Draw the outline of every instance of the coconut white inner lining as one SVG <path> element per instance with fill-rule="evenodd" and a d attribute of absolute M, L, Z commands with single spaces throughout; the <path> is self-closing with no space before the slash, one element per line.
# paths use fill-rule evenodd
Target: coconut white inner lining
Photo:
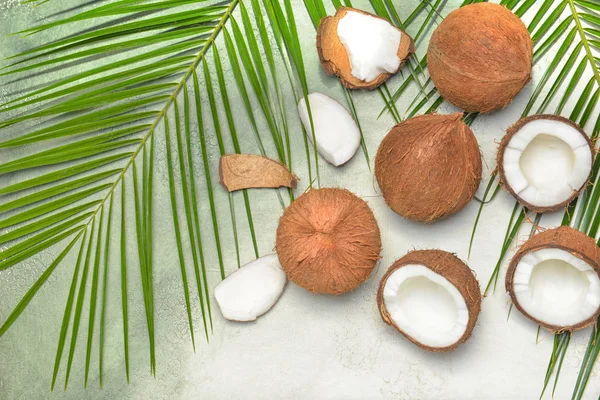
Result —
<path fill-rule="evenodd" d="M 517 265 L 514 276 L 514 290 L 518 303 L 531 316 L 552 325 L 564 327 L 574 325 L 587 319 L 594 315 L 600 305 L 600 281 L 596 273 L 590 265 L 566 251 L 555 248 L 546 248 L 526 254 Z"/>
<path fill-rule="evenodd" d="M 524 125 L 510 140 L 504 152 L 503 165 L 507 183 L 520 198 L 533 205 L 541 207 L 547 207 L 562 203 L 585 184 L 592 167 L 592 153 L 587 141 L 578 130 L 565 122 L 553 120 L 534 120 Z"/>
<path fill-rule="evenodd" d="M 382 73 L 395 73 L 398 69 L 401 61 L 397 54 L 402 33 L 387 21 L 357 12 L 349 11 L 338 21 L 337 33 L 341 42 L 348 53 L 352 75 L 358 79 L 367 82 L 373 81 Z"/>
<path fill-rule="evenodd" d="M 443 276 L 422 265 L 414 264 L 409 264 L 398 269 L 388 277 L 384 289 L 384 303 L 394 323 L 406 334 L 424 345 L 431 347 L 447 347 L 457 342 L 465 332 L 469 318 L 467 306 L 464 299 L 456 287 Z"/>

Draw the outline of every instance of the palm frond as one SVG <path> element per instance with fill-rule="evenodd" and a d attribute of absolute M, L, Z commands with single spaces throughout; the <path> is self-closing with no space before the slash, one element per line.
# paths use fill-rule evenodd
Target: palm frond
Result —
<path fill-rule="evenodd" d="M 98 343 L 98 378 L 102 385 L 107 310 L 111 305 L 106 293 L 115 282 L 110 276 L 111 230 L 119 229 L 121 305 L 126 379 L 130 378 L 129 347 L 129 269 L 139 267 L 150 359 L 150 373 L 156 374 L 155 304 L 154 291 L 154 236 L 156 144 L 161 136 L 165 139 L 170 202 L 186 311 L 192 346 L 195 350 L 192 296 L 188 268 L 192 268 L 206 340 L 212 327 L 209 280 L 205 248 L 211 242 L 216 249 L 221 279 L 227 274 L 220 215 L 230 212 L 238 267 L 241 261 L 236 215 L 236 196 L 242 196 L 252 245 L 256 258 L 259 254 L 249 191 L 228 194 L 229 210 L 220 209 L 220 197 L 212 177 L 207 133 L 213 128 L 220 155 L 251 150 L 242 148 L 230 100 L 233 91 L 240 95 L 260 153 L 283 161 L 292 170 L 293 150 L 283 90 L 289 85 L 296 101 L 310 92 L 291 2 L 227 0 L 216 4 L 205 0 L 149 1 L 116 0 L 106 4 L 71 8 L 47 22 L 18 33 L 27 36 L 86 25 L 86 29 L 11 56 L 0 74 L 8 79 L 42 79 L 46 82 L 0 104 L 0 152 L 20 148 L 34 149 L 19 157 L 0 162 L 0 178 L 27 170 L 31 173 L 27 180 L 1 185 L 0 226 L 0 243 L 10 246 L 0 253 L 0 269 L 10 268 L 44 250 L 63 245 L 63 250 L 37 281 L 0 328 L 2 337 L 75 244 L 81 242 L 60 330 L 52 380 L 55 388 L 66 346 L 68 350 L 64 388 L 68 387 L 80 331 L 86 331 L 84 385 L 90 380 L 92 349 Z M 304 139 L 309 178 L 319 177 L 318 156 L 315 145 L 311 151 L 305 132 Z M 203 221 L 198 206 L 202 198 L 209 200 L 210 220 Z M 73 75 L 60 75 L 64 68 L 76 63 L 81 67 Z M 86 327 L 80 327 L 85 298 L 89 298 Z M 132 260 L 126 255 L 130 243 L 134 243 L 138 253 Z M 224 68 L 233 70 L 234 84 L 226 82 Z M 119 228 L 112 223 L 113 209 L 120 214 Z M 278 72 L 276 58 L 284 62 L 285 75 Z M 186 258 L 186 242 L 191 250 L 191 265 Z M 275 191 L 281 206 L 286 206 L 280 191 Z M 267 125 L 268 136 L 263 137 L 262 123 Z M 200 145 L 199 152 L 192 151 L 196 142 Z M 120 188 L 121 202 L 114 198 Z M 234 148 L 228 150 L 228 136 Z M 136 232 L 132 242 L 128 232 Z M 259 104 L 258 113 L 251 105 Z M 288 191 L 290 202 L 295 197 Z"/>
<path fill-rule="evenodd" d="M 555 45 L 559 45 L 555 54 L 550 60 L 548 66 L 535 88 L 523 114 L 548 112 L 549 107 L 555 104 L 554 113 L 565 115 L 585 129 L 596 109 L 600 92 L 600 77 L 596 42 L 599 34 L 594 27 L 600 20 L 598 14 L 600 8 L 596 3 L 588 1 L 568 0 L 556 2 L 545 1 L 536 13 L 528 27 L 536 43 L 534 54 L 534 62 L 539 60 Z M 595 162 L 592 169 L 592 184 L 566 208 L 562 225 L 571 225 L 595 238 L 597 234 L 589 224 L 596 212 L 598 195 L 596 188 L 600 164 Z M 542 391 L 542 397 L 553 374 L 555 374 L 553 393 L 556 388 L 562 365 L 569 343 L 570 336 L 565 338 L 565 334 L 557 334 L 548 367 Z M 510 244 L 520 229 L 524 219 L 513 220 L 514 211 L 508 226 L 513 237 L 508 232 L 488 286 L 495 285 L 499 276 L 499 271 Z M 594 345 L 590 342 L 587 353 L 581 368 L 579 379 L 574 391 L 573 398 L 581 398 L 588 378 L 597 355 L 592 349 Z M 513 9 L 518 6 L 517 14 L 526 12 L 531 6 L 528 1 L 512 1 L 506 5 Z M 596 142 L 600 117 L 594 121 L 591 135 L 592 141 Z M 569 112 L 566 107 L 576 90 L 579 96 Z M 534 227 L 538 224 L 542 217 L 539 213 L 535 218 Z M 566 10 L 570 12 L 564 18 L 559 18 Z M 490 186 L 496 177 L 494 172 L 490 180 Z M 474 235 L 479 215 L 472 230 Z M 521 215 L 526 214 L 526 210 L 521 208 Z M 546 94 L 540 101 L 542 92 Z M 520 207 L 515 202 L 515 210 Z M 555 29 L 550 31 L 551 27 L 556 25 Z"/>

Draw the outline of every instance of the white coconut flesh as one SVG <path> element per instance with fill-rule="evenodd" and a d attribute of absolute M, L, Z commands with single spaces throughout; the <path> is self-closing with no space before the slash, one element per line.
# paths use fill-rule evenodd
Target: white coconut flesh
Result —
<path fill-rule="evenodd" d="M 401 32 L 385 20 L 353 11 L 349 11 L 338 21 L 337 34 L 349 57 L 352 75 L 358 79 L 367 82 L 374 81 L 381 73 L 395 73 L 399 68 L 401 61 L 397 54 L 401 39 Z"/>
<path fill-rule="evenodd" d="M 214 294 L 223 316 L 227 319 L 235 321 L 253 321 L 266 312 L 275 304 L 281 295 L 286 282 L 286 276 L 278 260 L 277 255 L 271 254 L 257 259 L 243 266 L 228 276 L 214 289 Z"/>
<path fill-rule="evenodd" d="M 530 204 L 540 207 L 547 207 L 560 204 L 569 199 L 573 193 L 579 191 L 588 179 L 592 165 L 592 152 L 587 141 L 580 131 L 563 121 L 538 119 L 529 122 L 513 135 L 504 151 L 503 164 L 506 182 L 518 197 Z"/>
<path fill-rule="evenodd" d="M 579 258 L 564 250 L 556 248 L 546 248 L 526 254 L 519 262 L 515 270 L 513 284 L 517 301 L 524 311 L 534 318 L 547 324 L 562 327 L 573 326 L 594 316 L 600 306 L 600 279 L 592 267 Z"/>
<path fill-rule="evenodd" d="M 383 300 L 386 308 L 395 325 L 408 336 L 426 346 L 434 348 L 441 348 L 450 346 L 458 342 L 465 332 L 468 324 L 469 318 L 467 306 L 463 297 L 455 286 L 443 276 L 422 265 L 410 264 L 399 268 L 388 277 L 384 287 Z"/>
<path fill-rule="evenodd" d="M 355 121 L 348 111 L 339 103 L 328 96 L 317 92 L 308 95 L 314 129 L 317 150 L 321 156 L 330 163 L 336 166 L 342 165 L 352 158 L 360 145 L 360 131 Z M 298 104 L 298 109 L 299 115 L 311 144 L 313 144 L 313 137 L 311 127 L 311 122 L 305 99 L 303 97 Z"/>

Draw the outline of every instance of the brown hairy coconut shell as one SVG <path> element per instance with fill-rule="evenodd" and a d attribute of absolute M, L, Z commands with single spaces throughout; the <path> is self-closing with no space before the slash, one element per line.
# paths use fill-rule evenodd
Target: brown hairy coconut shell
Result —
<path fill-rule="evenodd" d="M 409 253 L 392 264 L 381 280 L 377 295 L 377 303 L 383 321 L 397 330 L 413 343 L 427 351 L 436 352 L 447 352 L 452 351 L 469 339 L 476 324 L 481 308 L 482 299 L 479 284 L 473 273 L 465 263 L 453 254 L 442 250 L 416 250 Z M 388 279 L 394 272 L 403 267 L 411 264 L 422 265 L 445 278 L 456 287 L 464 299 L 467 306 L 469 316 L 467 326 L 463 335 L 453 344 L 446 347 L 429 347 L 403 332 L 393 321 L 386 307 L 384 300 L 384 288 Z"/>
<path fill-rule="evenodd" d="M 389 23 L 389 21 L 378 16 L 361 10 L 347 7 L 340 7 L 334 16 L 329 16 L 322 19 L 319 24 L 317 32 L 317 49 L 321 63 L 327 73 L 331 75 L 337 75 L 344 86 L 350 89 L 375 89 L 394 74 L 382 73 L 375 80 L 368 82 L 360 80 L 353 76 L 348 54 L 337 33 L 338 22 L 348 11 L 352 11 L 384 20 Z M 401 61 L 398 70 L 403 66 L 406 61 L 415 51 L 414 41 L 409 35 L 402 30 L 398 29 L 401 33 L 400 43 L 397 54 Z"/>
<path fill-rule="evenodd" d="M 522 199 L 507 182 L 504 166 L 504 156 L 506 148 L 513 137 L 523 126 L 532 121 L 541 119 L 546 120 L 556 120 L 571 126 L 580 132 L 587 142 L 592 153 L 594 153 L 594 147 L 588 135 L 574 122 L 566 118 L 557 115 L 545 114 L 538 114 L 522 118 L 508 128 L 506 134 L 503 138 L 499 146 L 497 156 L 498 175 L 503 188 L 507 190 L 519 203 L 533 212 L 540 213 L 555 211 L 564 208 L 574 200 L 587 185 L 583 186 L 577 190 L 566 200 L 553 206 L 541 207 L 536 206 Z"/>
<path fill-rule="evenodd" d="M 227 154 L 220 157 L 219 170 L 220 183 L 230 192 L 242 189 L 253 188 L 274 188 L 285 187 L 296 188 L 297 184 L 297 177 L 289 172 L 288 168 L 283 164 L 279 162 L 260 155 L 246 154 Z"/>
<path fill-rule="evenodd" d="M 477 142 L 471 130 L 461 119 L 461 112 L 449 115 L 430 114 L 411 118 L 393 127 L 383 140 L 378 150 L 375 161 L 375 174 L 385 200 L 392 210 L 406 218 L 418 221 L 429 222 L 445 217 L 462 209 L 473 197 L 481 181 L 482 169 L 481 158 Z"/>
<path fill-rule="evenodd" d="M 532 42 L 528 30 L 520 19 L 506 8 L 497 4 L 484 2 L 464 6 L 450 13 L 435 30 L 430 41 L 427 54 L 428 68 L 432 79 L 442 98 L 469 112 L 480 112 L 485 113 L 507 106 L 530 79 L 533 59 Z"/>
<path fill-rule="evenodd" d="M 312 292 L 330 294 L 340 294 L 353 290 L 367 279 L 379 258 L 381 247 L 380 232 L 373 214 L 366 202 L 345 189 L 324 188 L 311 190 L 301 196 L 288 207 L 282 216 L 277 229 L 276 248 L 279 260 L 289 280 Z"/>
<path fill-rule="evenodd" d="M 533 236 L 521 246 L 517 253 L 513 257 L 508 267 L 505 282 L 505 287 L 515 307 L 525 316 L 533 321 L 537 324 L 553 332 L 579 330 L 595 323 L 600 313 L 600 307 L 595 314 L 586 320 L 574 325 L 568 326 L 560 326 L 552 325 L 537 319 L 528 314 L 521 306 L 517 300 L 514 290 L 514 281 L 516 268 L 522 258 L 528 253 L 547 248 L 555 248 L 563 250 L 582 260 L 593 268 L 600 278 L 600 249 L 593 238 L 589 237 L 584 233 L 568 226 L 563 226 L 552 229 L 537 234 Z"/>

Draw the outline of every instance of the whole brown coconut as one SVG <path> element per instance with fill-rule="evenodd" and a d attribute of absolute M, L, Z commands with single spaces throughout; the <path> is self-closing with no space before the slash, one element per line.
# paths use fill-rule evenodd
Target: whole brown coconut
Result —
<path fill-rule="evenodd" d="M 560 326 L 551 324 L 534 317 L 527 312 L 518 301 L 515 291 L 515 274 L 519 263 L 523 257 L 532 252 L 544 249 L 559 249 L 567 252 L 591 266 L 600 278 L 600 249 L 593 238 L 589 237 L 584 233 L 568 226 L 562 226 L 557 228 L 552 229 L 536 234 L 523 244 L 511 260 L 507 270 L 505 282 L 505 288 L 516 308 L 525 316 L 539 325 L 553 332 L 571 331 L 575 330 L 582 329 L 595 323 L 600 313 L 600 307 L 596 310 L 595 314 L 585 320 L 573 325 L 567 326 Z"/>
<path fill-rule="evenodd" d="M 507 106 L 530 79 L 533 59 L 532 42 L 528 30 L 520 19 L 505 7 L 492 3 L 483 2 L 462 7 L 449 14 L 435 30 L 430 41 L 427 54 L 428 68 L 432 79 L 442 98 L 469 112 L 480 112 L 485 113 Z"/>
<path fill-rule="evenodd" d="M 373 214 L 366 202 L 345 189 L 324 188 L 311 190 L 301 196 L 288 207 L 282 216 L 277 229 L 276 248 L 279 260 L 289 279 L 300 286 L 312 292 L 330 294 L 339 294 L 353 290 L 367 279 L 379 258 L 381 247 L 380 232 Z"/>
<path fill-rule="evenodd" d="M 377 295 L 377 303 L 383 321 L 397 330 L 413 343 L 427 351 L 436 352 L 446 352 L 453 351 L 470 337 L 475 326 L 481 309 L 482 298 L 478 282 L 473 273 L 465 263 L 453 254 L 440 250 L 418 250 L 410 252 L 392 264 L 381 280 Z M 446 278 L 459 292 L 465 301 L 468 313 L 468 321 L 464 332 L 460 338 L 450 346 L 442 347 L 434 347 L 428 346 L 406 333 L 395 323 L 387 309 L 384 299 L 384 290 L 388 279 L 395 272 L 404 267 L 421 265 Z"/>
<path fill-rule="evenodd" d="M 381 143 L 375 159 L 375 174 L 386 203 L 397 213 L 406 218 L 424 222 L 431 222 L 459 211 L 472 199 L 481 181 L 482 167 L 480 154 L 477 142 L 471 130 L 461 119 L 461 112 L 449 115 L 430 114 L 411 118 L 393 127 Z"/>

